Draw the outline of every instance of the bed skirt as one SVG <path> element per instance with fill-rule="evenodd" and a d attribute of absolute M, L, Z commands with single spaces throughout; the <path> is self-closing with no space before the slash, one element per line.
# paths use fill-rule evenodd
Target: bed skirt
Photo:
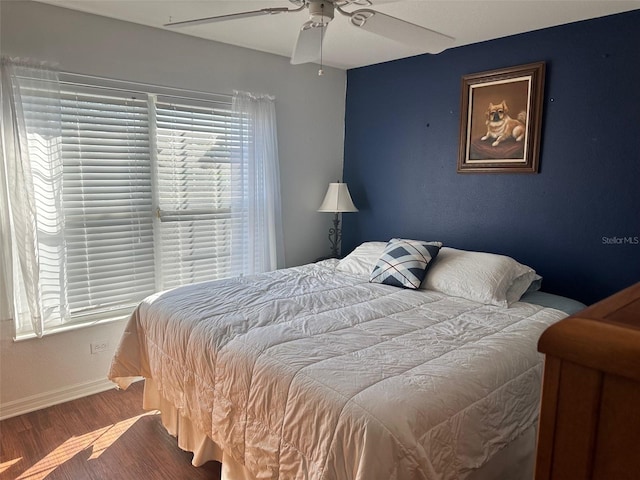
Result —
<path fill-rule="evenodd" d="M 143 409 L 160 411 L 161 421 L 168 433 L 177 438 L 178 447 L 193 454 L 192 464 L 196 467 L 200 466 L 209 461 L 216 461 L 222 463 L 221 474 L 221 480 L 257 480 L 242 465 L 224 453 L 221 448 L 204 433 L 198 430 L 189 419 L 181 415 L 172 403 L 161 396 L 153 379 L 147 378 L 144 386 Z M 506 478 L 513 480 L 532 480 L 534 472 L 536 435 L 537 435 L 535 424 L 515 440 L 501 450 L 480 468 L 460 476 L 460 480 L 502 480 Z"/>
<path fill-rule="evenodd" d="M 172 403 L 161 396 L 153 379 L 147 378 L 144 385 L 143 406 L 144 410 L 159 410 L 162 423 L 168 433 L 177 438 L 178 447 L 185 451 L 193 453 L 192 465 L 198 467 L 209 461 L 216 461 L 222 463 L 221 474 L 221 480 L 256 480 L 253 476 L 240 464 L 224 453 L 221 448 L 204 433 L 197 429 L 188 418 L 180 414 L 180 412 Z"/>

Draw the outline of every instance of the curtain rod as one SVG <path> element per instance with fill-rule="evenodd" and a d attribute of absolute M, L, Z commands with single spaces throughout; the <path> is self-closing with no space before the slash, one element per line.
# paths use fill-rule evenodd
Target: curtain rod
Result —
<path fill-rule="evenodd" d="M 65 78 L 60 80 L 63 83 L 79 86 L 97 86 L 79 82 L 80 79 L 89 79 L 101 81 L 100 87 L 114 90 L 125 91 L 132 91 L 132 87 L 143 87 L 146 89 L 135 93 L 163 95 L 190 100 L 208 101 L 214 103 L 220 103 L 229 104 L 233 95 L 209 92 L 165 86 L 133 81 L 128 81 L 98 76 L 66 71 L 59 71 L 60 75 L 64 77 L 70 77 L 70 81 Z M 185 96 L 184 93 L 193 94 L 197 97 Z"/>

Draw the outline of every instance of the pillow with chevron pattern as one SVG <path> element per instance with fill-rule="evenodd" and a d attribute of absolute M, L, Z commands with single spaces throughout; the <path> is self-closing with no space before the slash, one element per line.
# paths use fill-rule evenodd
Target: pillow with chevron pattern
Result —
<path fill-rule="evenodd" d="M 432 260 L 436 257 L 442 245 L 442 242 L 428 242 L 416 240 L 393 238 L 387 244 L 370 275 L 369 282 L 374 283 L 380 283 L 405 288 L 418 289 Z"/>

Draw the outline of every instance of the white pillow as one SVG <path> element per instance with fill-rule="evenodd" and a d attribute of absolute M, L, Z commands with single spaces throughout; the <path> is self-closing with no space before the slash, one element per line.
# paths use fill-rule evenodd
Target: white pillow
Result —
<path fill-rule="evenodd" d="M 462 297 L 480 303 L 506 307 L 512 303 L 517 302 L 537 276 L 533 269 L 519 263 L 511 257 L 483 252 L 475 252 L 443 247 L 431 266 L 421 286 L 422 289 L 433 290 L 452 296 Z"/>
<path fill-rule="evenodd" d="M 528 272 L 516 278 L 508 289 L 506 295 L 506 299 L 509 306 L 513 303 L 519 301 L 523 294 L 529 291 L 536 291 L 540 289 L 542 280 L 542 276 L 537 275 L 534 270 L 532 278 Z"/>
<path fill-rule="evenodd" d="M 366 242 L 358 246 L 348 255 L 340 261 L 336 267 L 337 270 L 355 275 L 363 275 L 369 277 L 388 242 Z"/>

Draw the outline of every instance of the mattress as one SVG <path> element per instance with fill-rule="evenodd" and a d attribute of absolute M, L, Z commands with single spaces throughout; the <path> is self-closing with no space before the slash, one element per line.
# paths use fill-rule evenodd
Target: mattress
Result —
<path fill-rule="evenodd" d="M 521 302 L 507 308 L 485 305 L 431 291 L 398 289 L 337 272 L 328 265 L 313 264 L 254 276 L 192 285 L 151 296 L 140 304 L 129 321 L 108 376 L 124 388 L 138 375 L 151 379 L 159 397 L 172 405 L 197 431 L 204 432 L 228 459 L 257 479 L 296 478 L 334 480 L 463 479 L 536 425 L 543 358 L 536 351 L 536 341 L 545 328 L 567 315 L 559 310 Z"/>

